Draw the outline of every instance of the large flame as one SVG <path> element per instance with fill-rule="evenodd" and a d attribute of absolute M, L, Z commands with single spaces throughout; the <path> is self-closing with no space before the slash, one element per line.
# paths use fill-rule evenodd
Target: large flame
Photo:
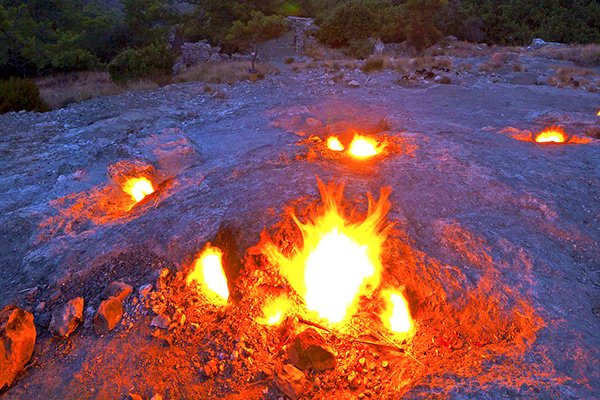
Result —
<path fill-rule="evenodd" d="M 387 307 L 384 312 L 382 319 L 384 323 L 392 332 L 400 334 L 410 334 L 414 329 L 414 324 L 410 314 L 409 306 L 407 300 L 401 292 L 390 291 L 384 294 L 387 303 Z"/>
<path fill-rule="evenodd" d="M 335 151 L 342 151 L 345 149 L 343 145 L 340 141 L 338 137 L 334 136 L 330 136 L 327 140 L 327 145 L 330 150 Z"/>
<path fill-rule="evenodd" d="M 271 261 L 279 266 L 282 273 L 304 300 L 308 309 L 314 311 L 322 318 L 332 323 L 339 323 L 354 314 L 360 294 L 369 294 L 379 283 L 381 268 L 381 258 L 382 246 L 391 225 L 384 222 L 390 206 L 388 200 L 390 189 L 384 188 L 377 203 L 368 195 L 368 214 L 362 222 L 351 222 L 345 218 L 340 205 L 343 195 L 343 186 L 325 185 L 318 179 L 323 205 L 303 224 L 293 214 L 292 217 L 302 233 L 303 242 L 301 247 L 296 247 L 289 258 L 283 254 L 270 240 L 263 244 L 263 251 Z"/>
<path fill-rule="evenodd" d="M 361 135 L 356 134 L 353 139 L 350 145 L 348 152 L 353 156 L 357 158 L 369 158 L 374 156 L 378 154 L 382 151 L 382 147 L 376 139 Z"/>
<path fill-rule="evenodd" d="M 148 195 L 154 192 L 153 186 L 150 180 L 144 177 L 137 178 L 130 178 L 125 181 L 122 187 L 124 192 L 130 195 L 135 202 L 136 203 L 140 201 Z"/>
<path fill-rule="evenodd" d="M 539 143 L 563 143 L 567 141 L 568 137 L 564 130 L 559 127 L 549 127 L 537 135 L 534 140 Z"/>
<path fill-rule="evenodd" d="M 226 303 L 229 296 L 229 291 L 227 283 L 227 279 L 222 264 L 222 259 L 223 253 L 219 248 L 211 246 L 209 242 L 196 259 L 193 267 L 186 279 L 186 283 L 189 285 L 193 282 L 197 282 L 207 289 L 210 295 L 209 297 L 214 298 L 219 303 Z"/>

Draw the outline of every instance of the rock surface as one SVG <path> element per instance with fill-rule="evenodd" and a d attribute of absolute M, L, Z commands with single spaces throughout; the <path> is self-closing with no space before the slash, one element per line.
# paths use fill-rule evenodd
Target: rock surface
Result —
<path fill-rule="evenodd" d="M 84 300 L 81 296 L 76 298 L 72 299 L 63 306 L 52 313 L 52 319 L 49 327 L 51 332 L 56 336 L 67 337 L 75 331 L 75 330 L 83 320 Z"/>
<path fill-rule="evenodd" d="M 286 364 L 276 373 L 275 382 L 278 388 L 288 397 L 293 400 L 299 399 L 303 394 L 307 387 L 307 381 L 303 372 L 290 364 Z"/>
<path fill-rule="evenodd" d="M 37 334 L 33 320 L 33 314 L 13 306 L 7 306 L 0 311 L 0 389 L 11 385 L 30 359 L 34 349 Z"/>
<path fill-rule="evenodd" d="M 94 315 L 93 325 L 95 332 L 99 335 L 105 335 L 117 325 L 123 316 L 123 306 L 118 297 L 112 297 L 102 301 L 95 316 Z"/>
<path fill-rule="evenodd" d="M 313 328 L 308 328 L 294 338 L 288 349 L 288 357 L 291 363 L 301 370 L 313 369 L 319 371 L 331 369 L 335 367 L 336 363 L 335 355 L 333 351 L 327 344 L 325 339 Z"/>
<path fill-rule="evenodd" d="M 103 293 L 103 298 L 107 299 L 111 297 L 116 297 L 122 302 L 128 297 L 130 296 L 133 291 L 132 286 L 125 283 L 121 281 L 112 282 L 112 283 L 107 287 Z"/>

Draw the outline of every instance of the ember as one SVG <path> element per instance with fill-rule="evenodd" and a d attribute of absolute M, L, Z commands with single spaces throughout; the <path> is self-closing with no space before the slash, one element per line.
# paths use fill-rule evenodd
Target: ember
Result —
<path fill-rule="evenodd" d="M 200 284 L 203 288 L 207 289 L 209 297 L 215 300 L 216 303 L 226 303 L 229 296 L 229 291 L 227 281 L 222 264 L 222 259 L 223 253 L 219 248 L 211 246 L 209 242 L 196 259 L 193 268 L 186 278 L 186 282 L 189 286 L 194 281 Z"/>
<path fill-rule="evenodd" d="M 143 177 L 138 178 L 130 178 L 124 182 L 123 187 L 123 191 L 130 195 L 137 204 L 139 202 L 148 195 L 154 192 L 153 186 L 149 179 Z"/>
<path fill-rule="evenodd" d="M 388 292 L 385 297 L 389 307 L 384 311 L 383 320 L 384 324 L 394 333 L 409 334 L 413 331 L 414 326 L 412 318 L 411 319 L 408 303 L 402 293 L 398 292 Z"/>
<path fill-rule="evenodd" d="M 562 143 L 567 142 L 568 138 L 567 135 L 563 129 L 559 127 L 551 127 L 546 129 L 540 133 L 535 137 L 535 142 L 542 143 Z"/>
<path fill-rule="evenodd" d="M 389 188 L 383 189 L 377 203 L 369 195 L 369 207 L 366 218 L 361 222 L 352 222 L 346 219 L 341 210 L 341 202 L 343 194 L 343 186 L 325 185 L 318 180 L 323 206 L 305 223 L 300 222 L 293 214 L 292 217 L 302 233 L 303 243 L 301 248 L 296 248 L 289 257 L 285 255 L 270 241 L 263 243 L 262 250 L 273 263 L 279 266 L 282 273 L 304 300 L 308 309 L 314 311 L 322 318 L 332 323 L 340 323 L 355 313 L 359 295 L 368 294 L 378 286 L 380 278 L 382 245 L 392 224 L 385 224 L 385 218 L 390 206 L 388 200 Z"/>
<path fill-rule="evenodd" d="M 341 142 L 340 141 L 337 136 L 332 136 L 327 139 L 327 145 L 330 150 L 335 151 L 342 151 L 345 149 Z"/>
<path fill-rule="evenodd" d="M 375 139 L 360 135 L 356 134 L 353 139 L 348 150 L 351 155 L 357 158 L 369 158 L 374 156 L 378 154 L 382 151 L 382 147 Z"/>

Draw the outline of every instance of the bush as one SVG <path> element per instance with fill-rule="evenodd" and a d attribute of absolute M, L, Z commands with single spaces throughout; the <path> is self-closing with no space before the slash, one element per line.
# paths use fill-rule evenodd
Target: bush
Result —
<path fill-rule="evenodd" d="M 383 57 L 379 56 L 370 56 L 365 62 L 361 68 L 362 72 L 369 73 L 379 71 L 383 69 L 384 68 L 385 60 Z"/>
<path fill-rule="evenodd" d="M 113 81 L 121 83 L 131 80 L 146 78 L 156 80 L 164 79 L 165 75 L 170 77 L 174 59 L 173 55 L 166 45 L 157 44 L 153 44 L 148 46 L 136 49 L 128 49 L 118 54 L 108 65 L 108 71 Z"/>
<path fill-rule="evenodd" d="M 346 52 L 347 55 L 354 58 L 363 59 L 367 58 L 372 52 L 373 47 L 369 40 L 365 39 L 360 39 L 358 40 L 352 40 L 349 44 L 349 46 Z"/>
<path fill-rule="evenodd" d="M 0 82 L 0 113 L 5 113 L 11 111 L 19 111 L 24 110 L 41 112 L 48 111 L 48 105 L 41 99 L 39 90 L 34 81 L 26 79 L 10 78 L 9 80 Z"/>

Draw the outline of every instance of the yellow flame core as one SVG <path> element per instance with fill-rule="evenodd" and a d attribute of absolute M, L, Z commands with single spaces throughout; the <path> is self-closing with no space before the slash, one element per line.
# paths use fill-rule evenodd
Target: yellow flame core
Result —
<path fill-rule="evenodd" d="M 359 158 L 367 158 L 372 157 L 380 153 L 382 149 L 378 142 L 375 139 L 360 135 L 355 135 L 350 145 L 349 149 L 349 153 L 353 156 Z"/>
<path fill-rule="evenodd" d="M 535 142 L 542 143 L 563 143 L 567 141 L 567 136 L 565 132 L 561 128 L 555 127 L 551 127 L 546 129 L 539 134 L 535 137 Z"/>
<path fill-rule="evenodd" d="M 326 185 L 318 181 L 323 203 L 321 208 L 305 223 L 300 222 L 293 214 L 292 217 L 302 233 L 303 242 L 301 248 L 295 248 L 290 258 L 284 255 L 271 241 L 263 244 L 263 251 L 272 262 L 280 267 L 282 273 L 303 299 L 308 309 L 314 311 L 322 318 L 332 323 L 341 323 L 355 313 L 360 295 L 370 293 L 379 284 L 381 268 L 381 258 L 382 246 L 391 225 L 384 222 L 389 208 L 388 196 L 390 192 L 389 188 L 382 189 L 380 198 L 376 203 L 369 194 L 369 207 L 366 218 L 361 223 L 352 223 L 346 220 L 340 209 L 340 204 L 343 194 L 343 186 Z"/>
<path fill-rule="evenodd" d="M 186 282 L 188 285 L 195 281 L 207 289 L 217 303 L 227 302 L 229 295 L 229 291 L 227 283 L 227 279 L 222 264 L 222 260 L 223 252 L 218 248 L 208 245 L 195 260 L 193 270 L 187 275 Z"/>
<path fill-rule="evenodd" d="M 334 136 L 332 136 L 327 139 L 327 145 L 330 150 L 335 151 L 343 151 L 344 147 L 338 138 Z"/>
<path fill-rule="evenodd" d="M 124 183 L 123 188 L 124 191 L 131 196 L 136 203 L 140 201 L 145 197 L 150 194 L 154 192 L 153 186 L 150 180 L 144 177 L 139 178 L 130 178 Z"/>
<path fill-rule="evenodd" d="M 414 324 L 410 314 L 409 306 L 407 301 L 401 292 L 388 292 L 386 295 L 388 306 L 384 313 L 383 318 L 384 323 L 392 332 L 402 334 L 410 334 L 414 329 Z"/>
<path fill-rule="evenodd" d="M 265 305 L 263 306 L 262 310 L 264 317 L 259 322 L 265 325 L 279 325 L 284 318 L 288 312 L 289 308 L 289 300 L 285 297 L 281 296 L 276 298 L 272 298 L 266 301 Z"/>

